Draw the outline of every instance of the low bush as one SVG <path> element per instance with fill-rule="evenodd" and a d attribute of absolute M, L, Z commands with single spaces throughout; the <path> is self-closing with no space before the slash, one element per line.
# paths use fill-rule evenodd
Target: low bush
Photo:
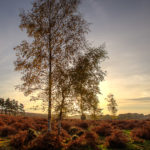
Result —
<path fill-rule="evenodd" d="M 50 132 L 52 133 L 47 133 L 43 135 L 41 135 L 39 136 L 30 143 L 27 149 L 30 150 L 49 150 L 47 149 L 54 150 L 61 150 L 63 147 L 61 143 L 61 138 L 59 137 L 57 137 L 57 133 L 55 132 Z"/>
<path fill-rule="evenodd" d="M 136 128 L 132 130 L 131 134 L 133 138 L 137 137 L 143 139 L 150 140 L 150 126 L 146 125 L 140 128 Z"/>
<path fill-rule="evenodd" d="M 30 122 L 27 121 L 23 123 L 23 127 L 22 130 L 28 130 L 30 128 L 35 129 L 34 124 L 33 124 Z"/>
<path fill-rule="evenodd" d="M 15 135 L 17 132 L 18 131 L 14 128 L 10 126 L 5 125 L 5 126 L 0 127 L 0 135 L 1 137 L 5 137 L 13 135 Z"/>
<path fill-rule="evenodd" d="M 61 137 L 70 138 L 70 136 L 67 131 L 62 128 L 61 129 L 60 135 Z M 57 132 L 57 131 L 56 130 L 56 132 Z"/>
<path fill-rule="evenodd" d="M 92 130 L 96 132 L 99 136 L 109 136 L 111 134 L 112 130 L 112 128 L 110 124 L 108 123 L 103 123 L 98 126 L 93 128 Z"/>
<path fill-rule="evenodd" d="M 34 118 L 34 122 L 33 125 L 34 123 L 34 128 L 39 131 L 43 131 L 42 130 L 47 128 L 47 119 L 43 118 Z"/>
<path fill-rule="evenodd" d="M 140 121 L 134 120 L 127 120 L 129 121 L 125 121 L 123 128 L 124 129 L 131 130 L 137 127 L 139 122 Z"/>
<path fill-rule="evenodd" d="M 88 149 L 84 136 L 78 137 L 77 135 L 77 137 L 73 139 L 74 140 L 70 142 L 67 146 L 67 150 L 80 150 L 78 149 L 87 150 Z"/>
<path fill-rule="evenodd" d="M 16 129 L 19 130 L 23 130 L 24 128 L 24 123 L 17 122 L 11 125 L 11 126 Z"/>
<path fill-rule="evenodd" d="M 14 116 L 8 116 L 7 119 L 7 125 L 11 125 L 15 123 L 15 121 L 16 123 L 18 118 Z"/>
<path fill-rule="evenodd" d="M 132 140 L 136 143 L 143 143 L 144 141 L 144 140 L 136 136 L 132 136 Z"/>
<path fill-rule="evenodd" d="M 75 125 L 83 129 L 87 130 L 89 126 L 87 121 L 77 121 L 77 123 Z"/>
<path fill-rule="evenodd" d="M 97 143 L 98 135 L 96 133 L 92 132 L 86 132 L 86 133 L 79 137 L 75 135 L 77 137 L 73 139 L 74 140 L 70 142 L 67 147 L 67 150 L 80 150 L 78 149 L 85 150 L 90 149 L 94 150 L 98 150 Z"/>
<path fill-rule="evenodd" d="M 69 121 L 64 120 L 63 122 L 62 120 L 62 128 L 67 131 L 69 131 L 69 130 L 72 125 Z"/>
<path fill-rule="evenodd" d="M 24 148 L 26 138 L 28 133 L 26 132 L 28 131 L 20 131 L 20 132 L 11 138 L 11 140 L 10 145 L 17 149 L 24 149 L 23 146 Z"/>
<path fill-rule="evenodd" d="M 106 136 L 105 142 L 105 146 L 109 148 L 125 148 L 126 146 L 126 144 L 128 141 L 127 137 L 125 136 L 121 130 L 115 130 L 117 129 L 113 130 L 111 135 L 107 137 Z"/>
<path fill-rule="evenodd" d="M 47 129 L 47 124 L 36 124 L 35 122 L 34 126 L 35 130 L 40 131 Z"/>
<path fill-rule="evenodd" d="M 1 119 L 0 122 L 0 127 L 5 125 L 5 124 Z"/>
<path fill-rule="evenodd" d="M 84 133 L 83 129 L 75 126 L 74 126 L 70 128 L 68 132 L 70 135 L 79 135 L 77 134 L 82 135 L 83 131 Z"/>
<path fill-rule="evenodd" d="M 94 147 L 97 145 L 99 137 L 98 136 L 95 132 L 86 132 L 85 135 L 85 137 L 87 145 L 91 145 L 89 146 Z"/>

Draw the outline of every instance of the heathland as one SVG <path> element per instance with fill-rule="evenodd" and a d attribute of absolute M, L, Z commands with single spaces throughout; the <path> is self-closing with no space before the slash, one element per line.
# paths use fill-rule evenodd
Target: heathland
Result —
<path fill-rule="evenodd" d="M 60 135 L 58 137 L 57 128 L 58 124 L 57 120 L 53 120 L 52 127 L 52 132 L 47 132 L 47 119 L 43 118 L 33 117 L 20 116 L 0 115 L 0 149 L 5 150 L 150 150 L 150 120 L 146 119 L 146 120 L 103 120 L 91 120 L 69 119 L 64 119 L 62 122 L 62 126 Z"/>

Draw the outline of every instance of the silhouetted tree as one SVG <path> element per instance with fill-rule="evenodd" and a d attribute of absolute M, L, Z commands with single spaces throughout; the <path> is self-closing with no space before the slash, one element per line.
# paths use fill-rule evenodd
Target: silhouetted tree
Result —
<path fill-rule="evenodd" d="M 16 115 L 18 113 L 19 107 L 18 101 L 15 101 L 14 104 L 14 114 Z"/>
<path fill-rule="evenodd" d="M 34 0 L 31 11 L 26 12 L 24 11 L 20 14 L 21 20 L 20 29 L 26 29 L 28 36 L 33 38 L 32 42 L 23 41 L 20 45 L 15 48 L 16 52 L 17 59 L 15 63 L 15 70 L 22 72 L 22 78 L 21 78 L 23 82 L 21 86 L 18 86 L 19 89 L 24 92 L 25 95 L 28 95 L 34 92 L 39 92 L 39 94 L 36 98 L 34 97 L 32 98 L 38 100 L 44 97 L 47 102 L 48 100 L 48 130 L 51 131 L 51 121 L 52 101 L 54 93 L 58 90 L 54 88 L 55 82 L 54 78 L 55 74 L 55 70 L 57 70 L 57 66 L 61 65 L 65 68 L 71 66 L 74 62 L 76 56 L 85 45 L 85 34 L 88 30 L 88 25 L 86 22 L 77 11 L 78 3 L 79 5 L 79 0 Z"/>
<path fill-rule="evenodd" d="M 0 98 L 0 105 L 1 113 L 4 113 L 4 99 L 2 98 Z"/>
<path fill-rule="evenodd" d="M 16 115 L 18 108 L 17 102 L 13 99 L 12 102 L 13 114 Z"/>
<path fill-rule="evenodd" d="M 24 114 L 25 113 L 24 109 L 24 105 L 21 103 L 20 102 L 19 108 L 19 112 L 20 114 Z"/>
<path fill-rule="evenodd" d="M 106 99 L 108 103 L 107 105 L 108 109 L 114 117 L 115 115 L 116 117 L 117 109 L 117 104 L 115 98 L 114 100 L 114 95 L 113 94 L 109 94 Z"/>
<path fill-rule="evenodd" d="M 16 114 L 21 114 L 25 113 L 24 106 L 23 104 L 19 104 L 18 101 L 14 100 L 10 100 L 8 97 L 5 101 L 3 98 L 0 98 L 0 107 L 1 113 L 9 114 L 18 115 Z"/>
<path fill-rule="evenodd" d="M 11 113 L 10 112 L 11 103 L 9 98 L 8 97 L 5 101 L 4 105 L 5 109 L 5 114 Z"/>
<path fill-rule="evenodd" d="M 98 105 L 99 103 L 95 101 L 96 102 L 92 104 L 91 113 L 91 119 L 95 120 L 99 120 L 103 114 L 102 112 L 103 108 L 102 110 Z"/>
<path fill-rule="evenodd" d="M 72 84 L 74 91 L 74 95 L 76 98 L 78 102 L 77 103 L 80 109 L 81 117 L 81 119 L 83 119 L 85 115 L 84 112 L 88 110 L 89 112 L 91 109 L 95 109 L 96 110 L 98 105 L 97 105 L 99 101 L 98 100 L 97 94 L 100 94 L 99 83 L 104 79 L 105 73 L 101 68 L 101 62 L 104 61 L 107 56 L 105 55 L 107 54 L 102 45 L 101 47 L 95 48 L 88 48 L 87 52 L 82 55 L 79 57 L 75 67 L 73 68 L 71 72 Z"/>
<path fill-rule="evenodd" d="M 54 106 L 55 110 L 55 112 L 58 116 L 58 135 L 60 135 L 61 126 L 61 122 L 64 116 L 69 112 L 70 112 L 70 109 L 73 102 L 72 99 L 71 83 L 70 81 L 69 70 L 64 69 L 60 66 L 61 67 L 57 67 L 57 70 L 55 76 L 56 79 L 54 80 L 57 80 L 57 84 L 55 84 L 55 86 L 57 89 L 57 93 L 54 95 L 56 95 L 55 100 Z"/>

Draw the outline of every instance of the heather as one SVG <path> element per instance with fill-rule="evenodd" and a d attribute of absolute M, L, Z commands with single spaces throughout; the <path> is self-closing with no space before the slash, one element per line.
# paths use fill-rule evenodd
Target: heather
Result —
<path fill-rule="evenodd" d="M 52 126 L 52 132 L 47 132 L 47 119 L 38 117 L 13 116 L 7 115 L 0 115 L 0 149 L 17 150 L 19 149 L 24 150 L 67 150 L 123 150 L 121 149 L 128 150 L 137 150 L 139 149 L 144 150 L 150 146 L 150 120 L 104 120 L 90 120 L 70 119 L 66 119 L 62 120 L 62 126 L 61 131 L 59 136 L 57 131 L 58 127 L 58 123 L 57 120 L 54 120 Z"/>

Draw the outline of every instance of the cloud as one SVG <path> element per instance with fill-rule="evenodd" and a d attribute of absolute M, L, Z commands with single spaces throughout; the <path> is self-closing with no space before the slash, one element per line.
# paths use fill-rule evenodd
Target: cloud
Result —
<path fill-rule="evenodd" d="M 142 97 L 138 98 L 126 99 L 127 100 L 139 101 L 143 101 L 141 102 L 146 101 L 150 101 L 150 97 Z"/>

